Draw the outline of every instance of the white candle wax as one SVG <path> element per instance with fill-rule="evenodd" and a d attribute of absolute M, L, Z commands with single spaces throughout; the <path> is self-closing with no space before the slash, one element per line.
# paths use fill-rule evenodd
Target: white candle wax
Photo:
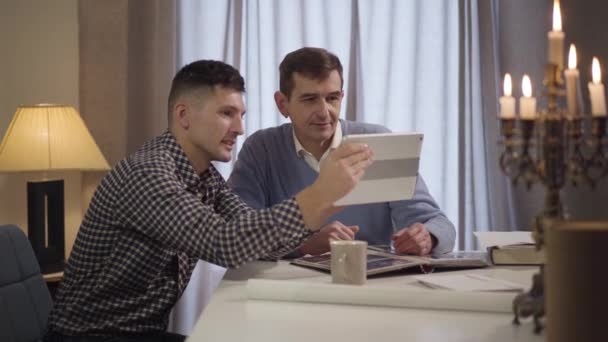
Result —
<path fill-rule="evenodd" d="M 549 56 L 548 54 L 548 59 L 549 63 L 558 65 L 561 68 L 563 68 L 564 62 L 563 49 L 564 51 L 564 32 L 560 31 L 550 31 L 548 34 L 549 45 L 548 50 Z"/>
<path fill-rule="evenodd" d="M 579 72 L 576 67 L 577 63 L 576 53 L 576 49 L 574 45 L 571 44 L 568 59 L 568 69 L 565 70 L 565 74 L 567 95 L 567 103 L 568 109 L 567 116 L 572 117 L 579 115 L 578 96 L 577 97 L 578 86 Z"/>
<path fill-rule="evenodd" d="M 503 84 L 503 88 L 504 96 L 499 97 L 500 109 L 500 115 L 501 119 L 515 119 L 515 98 L 511 96 L 512 92 L 512 82 L 511 77 L 508 72 L 505 76 Z"/>
<path fill-rule="evenodd" d="M 606 106 L 604 89 L 604 85 L 601 83 L 597 83 L 589 82 L 588 86 L 590 95 L 591 103 L 591 109 L 592 115 L 597 117 L 606 116 Z"/>
<path fill-rule="evenodd" d="M 563 56 L 564 42 L 564 34 L 562 31 L 561 13 L 559 1 L 558 0 L 554 0 L 553 13 L 553 25 L 552 30 L 548 34 L 549 45 L 548 50 L 548 57 L 549 63 L 553 64 L 558 65 L 560 69 L 563 69 L 563 64 L 564 60 Z"/>
<path fill-rule="evenodd" d="M 520 118 L 524 120 L 531 120 L 536 118 L 536 99 L 532 95 L 531 83 L 530 79 L 528 75 L 524 75 L 522 82 L 522 91 L 524 96 L 520 97 L 519 105 L 520 107 Z"/>
<path fill-rule="evenodd" d="M 572 117 L 578 115 L 579 111 L 577 95 L 577 86 L 579 75 L 579 71 L 576 69 L 566 69 L 565 74 L 567 93 L 567 97 L 568 115 Z"/>
<path fill-rule="evenodd" d="M 530 97 L 522 96 L 519 103 L 520 107 L 520 115 L 521 119 L 525 120 L 529 120 L 537 118 L 536 117 L 536 101 L 535 97 Z"/>
<path fill-rule="evenodd" d="M 501 119 L 514 119 L 515 117 L 515 98 L 512 96 L 501 96 L 499 99 L 500 107 L 501 111 L 500 112 L 501 116 L 500 114 Z"/>
<path fill-rule="evenodd" d="M 590 95 L 591 105 L 591 109 L 592 115 L 597 117 L 606 116 L 606 104 L 605 99 L 604 86 L 601 82 L 601 71 L 598 59 L 594 56 L 592 63 L 592 82 L 589 82 L 588 86 Z"/>

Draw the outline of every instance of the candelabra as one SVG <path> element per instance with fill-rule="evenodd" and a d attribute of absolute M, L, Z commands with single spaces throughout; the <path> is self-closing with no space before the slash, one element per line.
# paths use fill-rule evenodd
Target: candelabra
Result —
<path fill-rule="evenodd" d="M 562 68 L 557 64 L 550 63 L 546 66 L 544 83 L 545 91 L 543 95 L 547 100 L 546 109 L 538 111 L 538 116 L 529 119 L 501 118 L 501 134 L 503 138 L 504 150 L 499 159 L 501 170 L 512 179 L 513 184 L 524 183 L 529 190 L 533 183 L 541 183 L 545 188 L 545 199 L 544 208 L 533 221 L 533 236 L 538 249 L 542 248 L 544 243 L 544 231 L 550 228 L 553 222 L 567 217 L 560 196 L 560 192 L 564 185 L 569 182 L 574 186 L 585 183 L 594 188 L 597 181 L 608 174 L 608 160 L 604 149 L 607 144 L 605 116 L 589 116 L 576 113 L 572 115 L 563 105 L 566 94 L 562 77 Z M 533 315 L 535 319 L 535 331 L 539 332 L 541 327 L 538 319 L 544 315 L 544 292 L 543 288 L 544 268 L 542 265 L 539 272 L 533 279 L 533 285 L 530 291 L 519 296 L 514 303 L 515 318 L 514 323 L 518 323 L 518 314 Z M 538 303 L 531 307 L 529 303 Z"/>

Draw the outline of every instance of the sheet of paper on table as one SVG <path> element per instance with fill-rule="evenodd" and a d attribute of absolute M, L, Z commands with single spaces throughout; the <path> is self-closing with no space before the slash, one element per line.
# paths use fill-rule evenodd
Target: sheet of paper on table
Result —
<path fill-rule="evenodd" d="M 430 274 L 426 275 L 414 276 L 415 279 L 427 286 L 432 288 L 453 290 L 458 291 L 519 291 L 524 290 L 525 286 L 520 284 L 505 280 L 478 274 Z"/>

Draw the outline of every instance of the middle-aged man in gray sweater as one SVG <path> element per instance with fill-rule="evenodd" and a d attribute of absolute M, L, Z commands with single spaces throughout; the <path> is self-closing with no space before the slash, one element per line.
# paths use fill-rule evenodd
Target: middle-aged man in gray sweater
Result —
<path fill-rule="evenodd" d="M 389 132 L 384 126 L 341 120 L 339 116 L 343 93 L 342 65 L 335 55 L 323 49 L 307 47 L 288 53 L 280 65 L 280 91 L 275 92 L 275 101 L 280 112 L 290 119 L 291 123 L 258 131 L 246 139 L 228 183 L 239 196 L 251 206 L 258 209 L 273 206 L 313 183 L 318 176 L 320 162 L 339 146 L 343 136 L 353 134 Z M 350 240 L 355 237 L 371 244 L 393 244 L 397 252 L 417 255 L 438 254 L 452 251 L 455 241 L 455 228 L 440 209 L 428 191 L 423 179 L 419 175 L 413 199 L 409 200 L 350 206 L 330 218 L 322 229 L 300 246 L 292 255 L 305 254 L 320 254 L 328 251 L 330 239 Z"/>

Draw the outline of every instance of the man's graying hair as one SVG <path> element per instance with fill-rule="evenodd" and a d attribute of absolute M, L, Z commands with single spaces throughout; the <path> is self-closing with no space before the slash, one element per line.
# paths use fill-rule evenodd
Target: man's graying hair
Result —
<path fill-rule="evenodd" d="M 178 98 L 183 95 L 194 91 L 207 90 L 211 90 L 216 86 L 232 89 L 245 93 L 245 87 L 244 80 L 237 69 L 223 62 L 211 60 L 199 60 L 186 65 L 179 70 L 173 79 L 168 100 L 168 111 L 169 125 L 171 125 L 171 119 L 173 108 Z"/>
<path fill-rule="evenodd" d="M 293 77 L 294 73 L 299 73 L 306 77 L 321 81 L 327 78 L 332 71 L 338 71 L 341 81 L 341 88 L 344 82 L 343 77 L 343 68 L 338 57 L 325 49 L 319 48 L 305 47 L 288 53 L 281 63 L 279 67 L 280 78 L 279 83 L 279 89 L 285 96 L 290 97 L 294 87 L 294 81 Z"/>

